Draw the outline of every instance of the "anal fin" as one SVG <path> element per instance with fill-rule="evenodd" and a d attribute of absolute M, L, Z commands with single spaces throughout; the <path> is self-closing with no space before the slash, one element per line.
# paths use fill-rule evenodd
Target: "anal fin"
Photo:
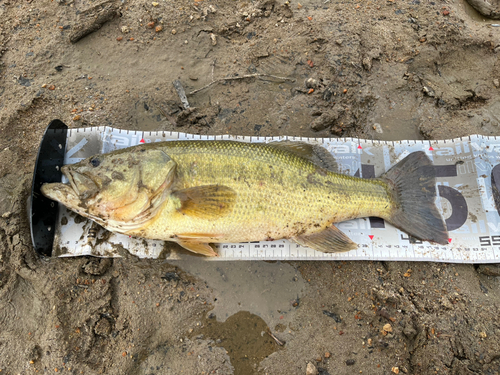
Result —
<path fill-rule="evenodd" d="M 292 240 L 304 246 L 309 247 L 315 250 L 327 253 L 340 252 L 346 252 L 357 248 L 357 244 L 354 242 L 336 227 L 333 225 L 321 231 L 321 232 L 309 235 L 304 235 L 292 238 Z"/>
<path fill-rule="evenodd" d="M 197 242 L 195 241 L 177 240 L 177 243 L 184 248 L 192 252 L 203 255 L 213 257 L 218 255 L 211 246 L 207 243 Z"/>

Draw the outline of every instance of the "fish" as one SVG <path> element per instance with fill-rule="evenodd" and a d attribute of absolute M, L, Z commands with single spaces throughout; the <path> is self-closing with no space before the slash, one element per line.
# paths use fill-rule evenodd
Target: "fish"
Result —
<path fill-rule="evenodd" d="M 288 141 L 264 143 L 252 143 L 224 140 L 187 140 L 143 144 L 104 154 L 98 154 L 74 164 L 62 166 L 62 172 L 70 183 L 46 183 L 41 188 L 41 192 L 47 197 L 64 205 L 69 209 L 96 222 L 109 231 L 136 237 L 175 242 L 189 251 L 207 256 L 218 256 L 212 244 L 228 242 L 236 243 L 253 241 L 287 239 L 321 252 L 342 252 L 356 249 L 358 245 L 336 227 L 335 223 L 362 217 L 380 217 L 415 238 L 440 244 L 448 244 L 448 233 L 445 222 L 435 203 L 436 193 L 435 173 L 430 160 L 424 152 L 412 152 L 378 178 L 366 179 L 339 173 L 334 156 L 320 145 Z"/>

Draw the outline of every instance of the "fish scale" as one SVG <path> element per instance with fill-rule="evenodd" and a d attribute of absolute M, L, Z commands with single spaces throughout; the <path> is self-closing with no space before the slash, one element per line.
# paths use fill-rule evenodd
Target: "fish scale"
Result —
<path fill-rule="evenodd" d="M 333 222 L 342 221 L 360 216 L 387 215 L 385 208 L 390 207 L 389 196 L 380 180 L 369 180 L 332 173 L 291 152 L 277 148 L 267 144 L 248 144 L 237 142 L 205 141 L 179 142 L 174 141 L 166 143 L 163 150 L 176 162 L 180 188 L 189 188 L 197 186 L 217 184 L 233 188 L 237 193 L 237 200 L 231 213 L 216 220 L 209 221 L 180 214 L 171 207 L 162 211 L 161 215 L 147 228 L 157 237 L 168 228 L 168 232 L 177 233 L 200 233 L 217 235 L 210 239 L 214 242 L 238 242 L 287 237 L 315 232 L 326 227 Z"/>

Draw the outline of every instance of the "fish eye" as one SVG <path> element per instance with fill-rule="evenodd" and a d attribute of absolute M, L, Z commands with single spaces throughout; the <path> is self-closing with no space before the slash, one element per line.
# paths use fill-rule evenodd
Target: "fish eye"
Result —
<path fill-rule="evenodd" d="M 90 164 L 94 167 L 98 167 L 100 164 L 101 163 L 99 159 L 95 157 L 91 159 L 90 160 Z"/>

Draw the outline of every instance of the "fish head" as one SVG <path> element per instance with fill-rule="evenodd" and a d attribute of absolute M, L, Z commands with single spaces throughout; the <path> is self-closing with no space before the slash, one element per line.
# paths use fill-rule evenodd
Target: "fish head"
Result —
<path fill-rule="evenodd" d="M 103 225 L 108 221 L 120 222 L 137 221 L 143 221 L 149 218 L 166 197 L 165 193 L 171 186 L 175 177 L 176 164 L 164 151 L 145 146 L 138 147 L 106 154 L 95 155 L 75 164 L 62 166 L 62 172 L 67 178 L 70 184 L 55 183 L 42 185 L 41 191 L 44 195 L 65 205 L 70 209 Z"/>

